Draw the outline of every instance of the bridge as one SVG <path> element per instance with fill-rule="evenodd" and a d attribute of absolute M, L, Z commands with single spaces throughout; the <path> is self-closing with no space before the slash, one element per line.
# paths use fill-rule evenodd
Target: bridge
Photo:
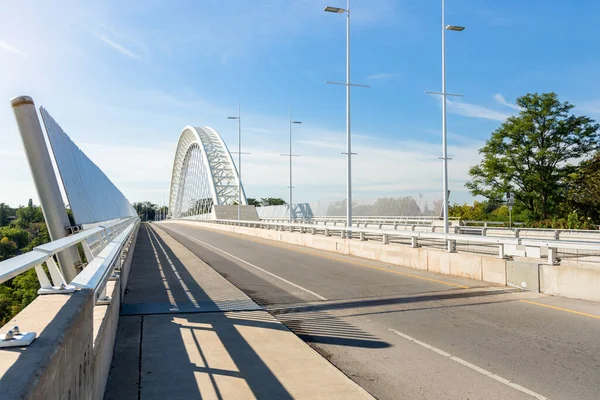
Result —
<path fill-rule="evenodd" d="M 600 385 L 600 302 L 600 233 L 593 231 L 528 229 L 462 225 L 456 220 L 445 234 L 436 216 L 356 216 L 348 226 L 340 216 L 315 215 L 309 203 L 271 211 L 250 206 L 232 156 L 220 135 L 212 128 L 187 126 L 182 130 L 174 157 L 168 219 L 142 223 L 123 194 L 72 141 L 45 109 L 40 109 L 45 133 L 31 97 L 13 98 L 12 105 L 52 240 L 25 254 L 0 262 L 0 284 L 34 268 L 40 285 L 39 296 L 0 330 L 0 399 L 8 399 L 384 399 L 532 399 L 597 399 Z M 72 227 L 66 215 L 59 186 L 63 187 L 77 224 Z"/>

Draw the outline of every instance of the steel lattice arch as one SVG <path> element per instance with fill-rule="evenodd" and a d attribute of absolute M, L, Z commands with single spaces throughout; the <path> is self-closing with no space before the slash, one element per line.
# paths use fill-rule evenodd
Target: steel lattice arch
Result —
<path fill-rule="evenodd" d="M 246 196 L 235 165 L 228 149 L 221 137 L 215 130 L 209 127 L 198 127 L 186 126 L 182 131 L 178 143 L 173 166 L 169 204 L 169 215 L 174 218 L 186 217 L 211 213 L 212 205 L 236 205 L 241 194 L 241 205 L 247 205 Z"/>

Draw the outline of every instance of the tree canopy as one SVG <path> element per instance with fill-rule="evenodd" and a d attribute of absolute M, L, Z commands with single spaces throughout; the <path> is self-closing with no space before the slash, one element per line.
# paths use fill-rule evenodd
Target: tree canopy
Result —
<path fill-rule="evenodd" d="M 469 172 L 472 180 L 466 184 L 472 195 L 481 195 L 495 202 L 500 202 L 507 191 L 514 192 L 516 200 L 522 204 L 532 218 L 550 218 L 567 198 L 569 176 L 578 172 L 576 163 L 598 149 L 598 131 L 600 126 L 588 117 L 571 115 L 572 104 L 560 101 L 555 93 L 534 93 L 517 98 L 517 104 L 521 109 L 519 115 L 508 118 L 492 135 L 480 152 L 483 156 L 481 163 L 471 168 Z"/>

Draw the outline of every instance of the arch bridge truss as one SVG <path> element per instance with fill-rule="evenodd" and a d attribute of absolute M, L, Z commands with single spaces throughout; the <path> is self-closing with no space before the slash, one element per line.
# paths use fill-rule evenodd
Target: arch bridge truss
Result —
<path fill-rule="evenodd" d="M 186 126 L 181 133 L 178 143 L 173 166 L 169 204 L 169 215 L 174 218 L 188 217 L 212 213 L 212 205 L 233 205 L 238 204 L 241 190 L 241 205 L 247 205 L 247 201 L 239 175 L 228 148 L 218 133 L 210 127 L 198 127 Z"/>

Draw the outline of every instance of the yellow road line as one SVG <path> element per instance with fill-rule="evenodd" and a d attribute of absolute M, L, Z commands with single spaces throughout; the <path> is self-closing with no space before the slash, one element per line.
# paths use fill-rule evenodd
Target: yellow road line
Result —
<path fill-rule="evenodd" d="M 584 316 L 597 319 L 600 319 L 600 315 L 596 315 L 577 311 L 560 307 L 550 305 L 536 302 L 527 300 L 519 300 L 522 302 L 539 306 L 557 310 L 570 313 Z"/>
<path fill-rule="evenodd" d="M 209 230 L 212 232 L 224 234 L 228 236 L 237 237 L 241 236 L 250 237 L 250 241 L 275 247 L 283 248 L 297 252 L 311 255 L 322 258 L 355 265 L 374 269 L 422 280 L 429 281 L 464 289 L 468 289 L 471 287 L 462 285 L 431 278 L 424 277 L 417 275 L 396 271 L 386 268 L 378 267 L 363 263 L 343 259 L 343 258 L 329 256 L 310 251 L 294 248 L 293 245 L 282 245 L 275 242 L 272 242 L 267 239 L 257 240 L 247 235 L 232 233 L 226 231 L 214 230 L 208 228 L 195 227 L 202 229 Z"/>

